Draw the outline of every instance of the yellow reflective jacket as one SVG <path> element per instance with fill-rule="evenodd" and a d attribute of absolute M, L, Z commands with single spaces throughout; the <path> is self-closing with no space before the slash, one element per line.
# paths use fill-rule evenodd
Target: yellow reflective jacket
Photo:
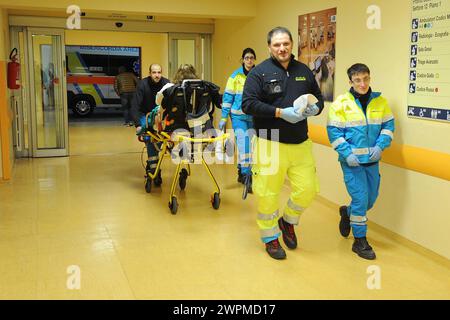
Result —
<path fill-rule="evenodd" d="M 392 140 L 395 127 L 393 114 L 385 98 L 383 98 L 379 92 L 372 92 L 368 102 L 366 113 L 365 115 L 359 101 L 349 91 L 336 99 L 332 104 L 329 110 L 328 118 L 327 131 L 329 140 L 333 148 L 339 153 L 339 161 L 344 161 L 352 153 L 356 155 L 360 163 L 367 163 L 374 162 L 369 160 L 370 147 L 378 146 L 383 150 L 390 146 Z"/>

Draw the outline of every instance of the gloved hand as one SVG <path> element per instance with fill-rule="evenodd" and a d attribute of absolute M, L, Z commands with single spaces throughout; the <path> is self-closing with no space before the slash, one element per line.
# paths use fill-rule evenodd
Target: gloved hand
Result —
<path fill-rule="evenodd" d="M 303 94 L 294 101 L 293 106 L 297 113 L 305 115 L 303 113 L 308 106 L 316 105 L 314 104 L 318 103 L 318 100 L 314 95 L 310 94 Z"/>
<path fill-rule="evenodd" d="M 225 119 L 221 119 L 218 126 L 219 130 L 224 131 L 226 124 L 227 120 Z"/>
<path fill-rule="evenodd" d="M 137 127 L 136 128 L 136 135 L 138 135 L 142 134 L 142 128 L 143 127 L 139 126 Z"/>
<path fill-rule="evenodd" d="M 314 116 L 318 114 L 319 112 L 319 107 L 315 104 L 313 105 L 308 105 L 305 109 L 302 114 L 305 117 Z"/>
<path fill-rule="evenodd" d="M 281 118 L 286 121 L 292 123 L 296 123 L 305 119 L 306 118 L 302 115 L 295 112 L 295 108 L 294 107 L 291 107 L 287 108 L 281 109 L 280 118 Z"/>
<path fill-rule="evenodd" d="M 374 146 L 376 147 L 370 148 L 369 156 L 369 160 L 372 161 L 379 161 L 381 158 L 382 149 L 378 146 Z"/>
<path fill-rule="evenodd" d="M 359 166 L 359 161 L 356 155 L 354 154 L 350 154 L 346 159 L 347 164 L 352 167 L 356 167 Z"/>

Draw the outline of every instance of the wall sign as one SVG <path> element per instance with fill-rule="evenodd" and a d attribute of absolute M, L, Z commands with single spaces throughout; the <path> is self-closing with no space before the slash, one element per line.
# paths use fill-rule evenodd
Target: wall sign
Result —
<path fill-rule="evenodd" d="M 408 81 L 408 116 L 420 118 L 450 122 L 450 5 L 450 1 L 446 0 L 411 0 L 412 12 L 409 53 L 410 51 Z"/>

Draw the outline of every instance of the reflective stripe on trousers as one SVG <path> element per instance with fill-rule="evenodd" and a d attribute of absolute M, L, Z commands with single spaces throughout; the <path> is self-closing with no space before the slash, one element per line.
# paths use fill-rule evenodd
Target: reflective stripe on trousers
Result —
<path fill-rule="evenodd" d="M 234 131 L 236 143 L 238 151 L 238 165 L 241 169 L 241 173 L 244 174 L 250 173 L 251 167 L 251 143 L 253 136 L 253 124 L 252 120 L 244 120 L 237 117 L 231 116 L 232 126 Z"/>
<path fill-rule="evenodd" d="M 257 222 L 260 228 L 260 232 L 261 238 L 269 238 L 278 237 L 280 233 L 280 231 L 278 225 L 279 214 L 278 210 L 276 211 L 268 214 L 262 213 L 258 213 L 257 218 Z"/>
<path fill-rule="evenodd" d="M 366 236 L 367 230 L 367 219 L 366 215 L 368 210 L 372 208 L 378 196 L 380 182 L 379 167 L 378 163 L 368 166 L 349 167 L 346 163 L 341 162 L 341 166 L 343 170 L 345 184 L 348 192 L 352 200 L 348 208 L 348 212 L 352 229 L 353 235 L 358 238 Z"/>
<path fill-rule="evenodd" d="M 284 211 L 284 220 L 289 223 L 292 224 L 297 225 L 299 222 L 299 220 L 301 213 L 306 209 L 296 204 L 294 201 L 289 198 Z"/>

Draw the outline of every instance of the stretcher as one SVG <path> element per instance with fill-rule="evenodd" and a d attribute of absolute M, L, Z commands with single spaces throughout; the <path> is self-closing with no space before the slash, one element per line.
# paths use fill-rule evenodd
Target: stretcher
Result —
<path fill-rule="evenodd" d="M 176 109 L 177 113 L 179 117 L 181 106 L 168 98 L 171 107 L 165 108 L 165 112 L 157 112 L 149 113 L 146 117 L 145 123 L 149 124 L 147 128 L 137 138 L 142 142 L 146 142 L 149 138 L 151 143 L 160 145 L 159 150 L 158 161 L 155 170 L 152 172 L 146 170 L 145 183 L 145 189 L 147 193 L 151 193 L 152 182 L 158 175 L 165 157 L 169 156 L 176 167 L 172 181 L 169 197 L 168 206 L 172 214 L 176 214 L 179 206 L 176 194 L 178 186 L 182 192 L 186 187 L 187 178 L 191 176 L 191 165 L 200 161 L 214 185 L 213 191 L 210 195 L 210 201 L 214 209 L 219 209 L 220 205 L 220 188 L 204 157 L 204 152 L 209 145 L 213 145 L 217 143 L 222 143 L 229 138 L 229 134 L 223 134 L 216 136 L 209 136 L 205 134 L 194 134 L 194 130 L 189 130 L 194 127 L 193 122 L 197 127 L 200 122 L 195 122 L 194 119 L 205 119 L 204 115 L 213 114 L 211 108 L 203 108 L 196 107 L 196 90 L 200 90 L 204 82 L 196 80 L 186 81 L 178 88 L 171 87 L 168 95 L 180 96 L 181 91 L 184 95 L 182 104 L 184 104 L 186 116 L 185 123 L 180 127 L 188 130 L 177 130 L 181 128 L 174 127 L 174 121 L 170 119 L 170 112 Z M 202 98 L 206 97 L 205 92 L 201 93 Z M 191 91 L 192 91 L 186 99 L 186 95 Z M 153 121 L 160 117 L 159 121 Z M 175 105 L 179 106 L 176 108 L 172 107 Z M 189 106 L 195 106 L 190 109 Z"/>

